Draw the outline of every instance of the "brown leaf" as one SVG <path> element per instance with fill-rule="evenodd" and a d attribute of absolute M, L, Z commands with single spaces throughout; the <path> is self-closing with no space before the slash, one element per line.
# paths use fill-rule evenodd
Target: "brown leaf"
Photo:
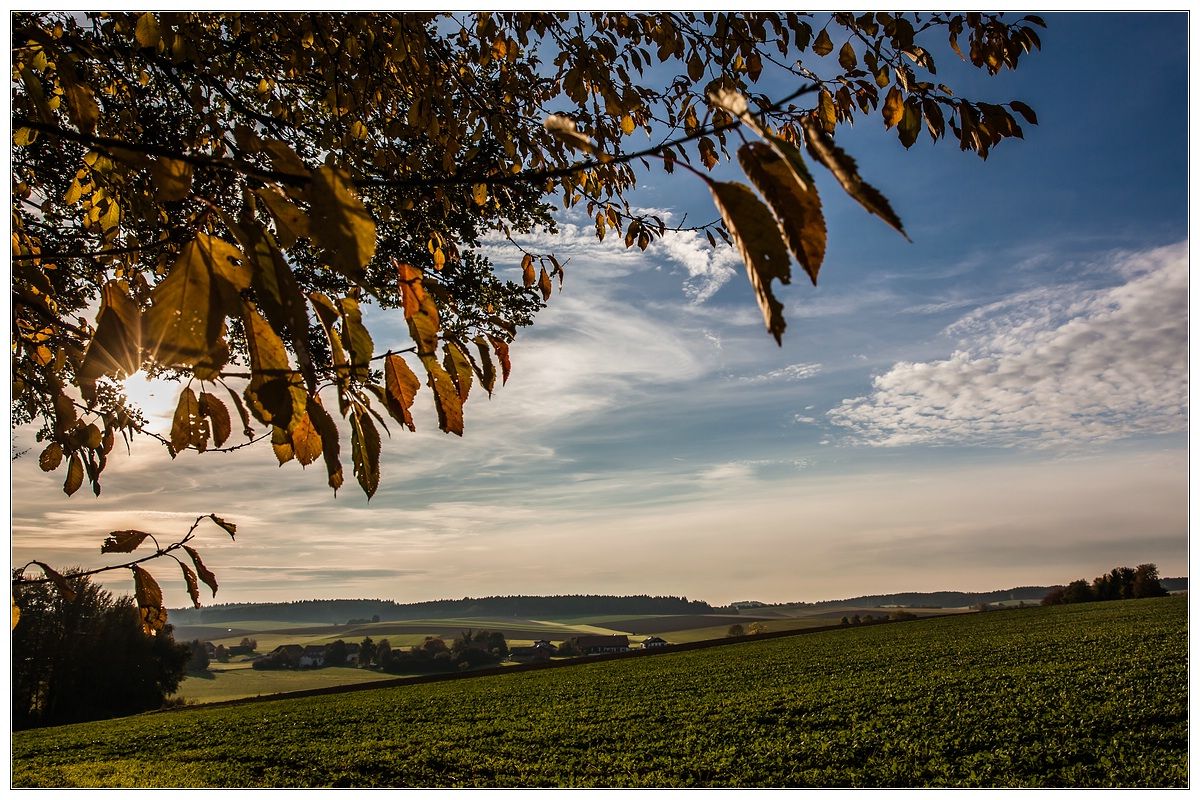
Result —
<path fill-rule="evenodd" d="M 903 94 L 898 87 L 893 86 L 889 91 L 885 99 L 882 109 L 882 115 L 886 127 L 890 128 L 898 124 L 903 119 L 905 108 Z"/>
<path fill-rule="evenodd" d="M 199 586 L 196 573 L 183 562 L 178 562 L 183 573 L 188 592 L 192 600 L 194 608 L 200 608 L 199 593 Z"/>
<path fill-rule="evenodd" d="M 532 254 L 526 253 L 522 260 L 521 266 L 523 274 L 523 285 L 527 288 L 533 286 L 537 281 L 537 277 L 533 265 L 534 260 Z"/>
<path fill-rule="evenodd" d="M 136 530 L 112 531 L 102 545 L 101 553 L 130 553 L 137 549 L 150 534 Z"/>
<path fill-rule="evenodd" d="M 544 301 L 548 301 L 552 292 L 552 284 L 549 276 L 545 268 L 543 267 L 540 274 L 538 285 Z"/>
<path fill-rule="evenodd" d="M 344 481 L 343 469 L 340 460 L 340 442 L 338 430 L 332 418 L 324 408 L 318 395 L 312 395 L 308 407 L 309 416 L 320 435 L 322 440 L 322 455 L 326 466 L 329 479 L 329 484 L 335 491 L 341 487 Z"/>
<path fill-rule="evenodd" d="M 222 518 L 214 514 L 208 514 L 209 518 L 216 524 L 223 529 L 233 538 L 234 540 L 237 528 L 236 524 L 228 522 Z"/>
<path fill-rule="evenodd" d="M 367 380 L 370 362 L 373 355 L 373 342 L 368 331 L 362 322 L 362 315 L 358 302 L 350 297 L 343 297 L 338 302 L 342 319 L 343 341 L 348 346 L 352 375 L 359 380 Z"/>
<path fill-rule="evenodd" d="M 789 250 L 815 285 L 825 252 L 826 242 L 826 228 L 819 196 L 797 148 L 782 140 L 772 140 L 773 148 L 763 143 L 751 142 L 739 147 L 738 156 L 744 171 L 772 209 Z M 786 160 L 778 155 L 779 151 L 786 152 L 792 157 Z"/>
<path fill-rule="evenodd" d="M 39 455 L 39 466 L 41 470 L 47 472 L 55 470 L 61 463 L 63 456 L 63 450 L 61 444 L 53 442 Z"/>
<path fill-rule="evenodd" d="M 575 122 L 565 116 L 554 114 L 547 117 L 544 123 L 545 129 L 554 137 L 572 149 L 578 150 L 588 153 L 594 153 L 596 148 L 589 138 L 578 131 Z"/>
<path fill-rule="evenodd" d="M 822 89 L 819 93 L 818 100 L 818 117 L 827 132 L 832 133 L 836 127 L 837 121 L 837 117 L 836 108 L 833 99 L 832 94 L 826 90 Z"/>
<path fill-rule="evenodd" d="M 181 392 L 173 418 L 171 433 L 171 446 L 174 453 L 179 453 L 196 443 L 200 436 L 199 423 L 201 418 L 199 413 L 198 398 L 190 387 L 185 387 Z"/>
<path fill-rule="evenodd" d="M 461 402 L 465 403 L 472 385 L 472 367 L 468 357 L 455 341 L 445 343 L 443 364 L 454 382 Z"/>
<path fill-rule="evenodd" d="M 907 239 L 900 220 L 892 210 L 887 200 L 880 192 L 859 177 L 855 161 L 837 147 L 824 131 L 809 118 L 805 117 L 801 121 L 805 136 L 806 146 L 811 156 L 831 171 L 845 191 L 869 212 L 878 216 Z"/>
<path fill-rule="evenodd" d="M 401 295 L 401 303 L 404 309 L 406 321 L 410 319 L 417 313 L 425 299 L 426 294 L 422 281 L 422 275 L 421 271 L 406 263 L 396 262 L 399 275 L 399 287 Z"/>
<path fill-rule="evenodd" d="M 167 613 L 163 603 L 163 597 L 161 589 L 149 572 L 134 564 L 132 568 L 135 582 L 135 598 L 138 605 L 144 632 L 148 635 L 154 635 L 166 625 Z"/>
<path fill-rule="evenodd" d="M 479 352 L 479 366 L 476 372 L 484 389 L 491 395 L 493 391 L 496 376 L 495 368 L 486 339 L 482 336 L 478 336 L 473 340 Z"/>
<path fill-rule="evenodd" d="M 77 375 L 78 384 L 85 399 L 92 403 L 95 398 L 95 381 L 102 376 L 109 376 L 119 380 L 137 371 L 141 364 L 141 340 L 142 318 L 141 310 L 129 295 L 125 282 L 113 280 L 106 283 L 102 289 L 101 309 L 97 317 L 96 330 Z"/>
<path fill-rule="evenodd" d="M 68 602 L 74 602 L 76 598 L 77 594 L 72 588 L 65 577 L 53 569 L 43 562 L 34 560 L 32 563 L 36 564 L 53 583 L 61 596 Z"/>
<path fill-rule="evenodd" d="M 829 35 L 825 29 L 822 29 L 815 40 L 812 45 L 812 49 L 818 56 L 824 56 L 833 51 L 833 44 Z"/>
<path fill-rule="evenodd" d="M 217 591 L 218 586 L 216 576 L 205 566 L 196 550 L 188 545 L 183 545 L 183 549 L 189 554 L 195 566 L 200 578 L 210 589 L 214 597 Z"/>
<path fill-rule="evenodd" d="M 501 367 L 502 383 L 506 383 L 511 372 L 511 364 L 509 354 L 509 343 L 501 339 L 493 337 L 489 337 L 492 344 L 500 361 Z"/>
<path fill-rule="evenodd" d="M 790 263 L 787 246 L 769 209 L 756 197 L 751 189 L 743 184 L 714 181 L 711 185 L 715 202 L 723 221 L 742 257 L 769 331 L 779 344 L 786 325 L 782 315 L 782 305 L 773 295 L 771 283 L 775 278 L 786 284 L 790 282 Z"/>
<path fill-rule="evenodd" d="M 209 393 L 202 392 L 199 397 L 204 413 L 211 421 L 211 430 L 216 447 L 221 447 L 231 434 L 232 428 L 231 417 L 227 407 L 215 396 Z"/>

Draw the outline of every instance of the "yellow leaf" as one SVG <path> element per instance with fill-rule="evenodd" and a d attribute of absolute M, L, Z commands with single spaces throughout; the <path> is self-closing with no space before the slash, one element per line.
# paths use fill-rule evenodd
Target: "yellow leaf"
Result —
<path fill-rule="evenodd" d="M 157 45 L 161 37 L 159 25 L 154 14 L 150 12 L 145 12 L 139 18 L 135 30 L 135 38 L 139 46 L 143 48 L 152 48 Z"/>
<path fill-rule="evenodd" d="M 472 371 L 469 359 L 455 342 L 447 342 L 444 349 L 445 353 L 443 363 L 448 373 L 456 386 L 461 403 L 465 403 L 471 387 L 472 379 Z"/>
<path fill-rule="evenodd" d="M 771 283 L 775 278 L 786 284 L 790 282 L 790 264 L 787 247 L 771 212 L 754 194 L 750 188 L 742 184 L 713 181 L 711 185 L 715 202 L 724 223 L 745 263 L 748 275 L 763 313 L 767 328 L 779 344 L 786 325 L 782 315 L 782 305 L 773 295 Z"/>
<path fill-rule="evenodd" d="M 149 572 L 136 565 L 132 565 L 135 583 L 135 598 L 138 605 L 144 632 L 148 635 L 154 635 L 165 626 L 167 618 L 167 612 L 163 604 L 163 597 L 161 589 Z"/>
<path fill-rule="evenodd" d="M 289 437 L 287 430 L 278 426 L 273 426 L 272 433 L 271 443 L 279 464 L 282 465 L 291 460 L 295 455 L 294 449 Z"/>
<path fill-rule="evenodd" d="M 63 490 L 68 496 L 72 495 L 79 489 L 82 484 L 83 474 L 83 465 L 78 453 L 72 453 L 69 460 L 67 476 L 64 485 Z"/>
<path fill-rule="evenodd" d="M 890 128 L 898 124 L 904 116 L 905 106 L 902 93 L 898 87 L 893 86 L 887 94 L 882 110 L 883 119 L 887 128 Z"/>
<path fill-rule="evenodd" d="M 463 434 L 463 422 L 462 405 L 458 390 L 453 380 L 438 362 L 434 354 L 425 354 L 420 356 L 428 376 L 428 384 L 434 393 L 435 408 L 438 414 L 440 428 L 447 433 Z"/>
<path fill-rule="evenodd" d="M 417 269 L 406 263 L 396 262 L 399 274 L 399 287 L 401 295 L 401 302 L 404 309 L 405 319 L 408 320 L 417 313 L 426 295 L 422 282 L 422 273 Z"/>
<path fill-rule="evenodd" d="M 818 105 L 818 116 L 827 133 L 832 133 L 836 127 L 837 120 L 835 107 L 831 93 L 824 89 L 819 92 Z"/>
<path fill-rule="evenodd" d="M 328 264 L 343 275 L 369 291 L 365 268 L 374 256 L 376 241 L 376 229 L 375 222 L 356 194 L 348 174 L 338 168 L 320 167 L 312 173 L 311 198 L 311 236 L 321 249 Z"/>
<path fill-rule="evenodd" d="M 624 115 L 621 120 L 621 130 L 627 135 L 632 134 L 636 128 L 636 124 L 631 115 Z"/>
<path fill-rule="evenodd" d="M 39 466 L 42 470 L 47 472 L 55 470 L 60 465 L 63 455 L 62 445 L 56 442 L 52 442 L 41 454 L 39 458 Z"/>
<path fill-rule="evenodd" d="M 264 203 L 276 223 L 276 227 L 281 245 L 285 248 L 292 246 L 297 239 L 310 238 L 310 226 L 309 217 L 274 187 L 265 187 L 254 192 Z"/>
<path fill-rule="evenodd" d="M 772 209 L 789 250 L 815 284 L 824 257 L 826 244 L 826 228 L 820 201 L 811 177 L 803 163 L 799 152 L 794 146 L 783 140 L 772 138 L 770 145 L 752 141 L 739 148 L 738 157 L 744 171 Z M 781 152 L 789 155 L 787 159 L 779 157 Z"/>
<path fill-rule="evenodd" d="M 238 312 L 228 304 L 239 291 L 249 286 L 249 268 L 243 263 L 234 263 L 245 259 L 237 248 L 219 239 L 201 234 L 186 244 L 168 275 L 151 293 L 152 306 L 143 315 L 143 342 L 150 354 L 163 366 L 192 366 L 220 345 L 225 315 Z"/>
<path fill-rule="evenodd" d="M 141 341 L 142 315 L 137 305 L 130 297 L 124 283 L 120 281 L 109 281 L 102 289 L 101 310 L 97 317 L 96 330 L 77 375 L 78 382 L 84 396 L 90 402 L 95 398 L 95 379 L 107 375 L 120 380 L 137 371 L 141 363 Z"/>
<path fill-rule="evenodd" d="M 343 324 L 344 343 L 348 346 L 353 377 L 364 380 L 368 377 L 369 366 L 373 353 L 373 342 L 368 331 L 362 322 L 362 315 L 357 301 L 349 297 L 338 300 Z"/>
<path fill-rule="evenodd" d="M 313 463 L 322 453 L 322 440 L 321 436 L 311 419 L 308 412 L 293 418 L 289 433 L 296 458 L 303 467 Z"/>
<path fill-rule="evenodd" d="M 10 597 L 12 606 L 12 613 L 11 617 L 12 621 L 12 628 L 9 630 L 15 629 L 20 619 L 20 610 L 17 604 L 15 595 Z"/>
<path fill-rule="evenodd" d="M 191 164 L 187 162 L 170 158 L 160 157 L 150 163 L 149 168 L 155 189 L 155 197 L 160 202 L 167 202 L 183 200 L 191 194 L 193 169 Z"/>
<path fill-rule="evenodd" d="M 476 205 L 483 206 L 487 201 L 488 193 L 486 184 L 480 183 L 474 185 L 473 198 Z"/>

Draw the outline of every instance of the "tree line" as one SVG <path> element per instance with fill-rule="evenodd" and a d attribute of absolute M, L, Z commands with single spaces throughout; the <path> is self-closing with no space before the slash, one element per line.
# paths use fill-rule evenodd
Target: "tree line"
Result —
<path fill-rule="evenodd" d="M 1151 562 L 1132 568 L 1118 567 L 1103 575 L 1098 576 L 1089 583 L 1086 579 L 1075 580 L 1065 586 L 1053 588 L 1040 603 L 1045 606 L 1111 600 L 1135 599 L 1166 596 L 1168 592 L 1161 584 L 1157 566 Z"/>
<path fill-rule="evenodd" d="M 465 630 L 448 645 L 441 637 L 427 637 L 424 642 L 406 649 L 392 647 L 388 639 L 373 640 L 369 635 L 359 643 L 355 661 L 359 667 L 374 668 L 392 674 L 451 672 L 499 664 L 509 655 L 510 650 L 503 632 L 487 630 Z M 300 661 L 281 648 L 255 661 L 252 666 L 257 670 L 293 669 L 301 667 Z M 346 641 L 339 639 L 326 646 L 323 653 L 324 666 L 345 665 L 350 661 L 350 651 Z"/>

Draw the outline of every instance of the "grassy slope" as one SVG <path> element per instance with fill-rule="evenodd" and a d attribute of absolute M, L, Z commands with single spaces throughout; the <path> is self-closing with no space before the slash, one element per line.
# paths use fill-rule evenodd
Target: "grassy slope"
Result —
<path fill-rule="evenodd" d="M 1186 597 L 1005 612 L 853 629 L 560 669 L 324 697 L 182 711 L 13 734 L 13 785 L 188 786 L 722 785 L 799 786 L 1187 786 L 1187 612 Z"/>

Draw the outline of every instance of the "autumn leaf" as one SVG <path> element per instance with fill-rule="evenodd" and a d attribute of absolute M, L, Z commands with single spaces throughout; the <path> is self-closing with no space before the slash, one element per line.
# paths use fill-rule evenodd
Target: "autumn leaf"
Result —
<path fill-rule="evenodd" d="M 158 22 L 154 14 L 150 12 L 145 12 L 139 18 L 136 24 L 135 31 L 135 39 L 140 47 L 145 48 L 153 48 L 159 43 L 161 36 Z"/>
<path fill-rule="evenodd" d="M 295 456 L 294 448 L 287 430 L 274 424 L 272 427 L 271 445 L 278 461 L 281 466 L 286 463 L 292 460 Z"/>
<path fill-rule="evenodd" d="M 771 283 L 775 278 L 786 284 L 790 282 L 790 263 L 787 246 L 769 209 L 756 197 L 751 189 L 743 184 L 724 182 L 712 182 L 711 187 L 716 205 L 724 223 L 742 257 L 769 331 L 780 345 L 786 324 L 782 315 L 782 305 L 773 295 Z"/>
<path fill-rule="evenodd" d="M 137 549 L 150 534 L 135 530 L 125 530 L 123 531 L 113 531 L 104 542 L 101 548 L 101 553 L 130 553 Z"/>
<path fill-rule="evenodd" d="M 193 548 L 187 545 L 183 545 L 183 548 L 191 558 L 201 581 L 210 588 L 214 598 L 218 588 L 216 577 L 203 563 L 197 551 Z"/>
<path fill-rule="evenodd" d="M 545 129 L 554 137 L 572 149 L 578 150 L 588 153 L 593 153 L 596 149 L 593 143 L 589 138 L 578 131 L 575 122 L 569 118 L 561 115 L 554 114 L 548 116 L 544 123 Z"/>
<path fill-rule="evenodd" d="M 780 157 L 775 149 L 763 143 L 751 142 L 743 145 L 738 151 L 739 161 L 744 171 L 772 209 L 789 250 L 815 285 L 825 252 L 826 230 L 821 204 L 811 177 L 801 159 L 799 151 L 787 142 L 777 140 L 772 142 L 776 149 L 785 149 L 792 157 L 786 160 Z"/>
<path fill-rule="evenodd" d="M 833 44 L 831 38 L 826 30 L 822 28 L 812 46 L 813 52 L 822 57 L 829 54 L 833 49 Z"/>
<path fill-rule="evenodd" d="M 533 256 L 526 253 L 522 260 L 521 266 L 523 274 L 523 285 L 527 288 L 532 287 L 537 281 L 537 277 L 533 265 Z"/>
<path fill-rule="evenodd" d="M 211 421 L 211 432 L 216 446 L 221 448 L 232 432 L 232 421 L 228 409 L 220 399 L 208 392 L 202 392 L 199 396 L 199 402 L 201 413 Z"/>
<path fill-rule="evenodd" d="M 407 427 L 411 431 L 415 431 L 415 424 L 410 411 L 420 386 L 419 379 L 401 356 L 390 353 L 385 359 L 385 404 L 392 417 Z"/>
<path fill-rule="evenodd" d="M 61 444 L 53 442 L 45 448 L 39 457 L 39 466 L 42 470 L 47 472 L 55 470 L 61 463 L 63 456 L 63 450 Z"/>
<path fill-rule="evenodd" d="M 495 368 L 486 339 L 482 336 L 478 336 L 473 340 L 479 352 L 479 366 L 477 370 L 477 374 L 484 389 L 491 395 L 493 391 L 496 376 Z"/>
<path fill-rule="evenodd" d="M 143 343 L 154 358 L 163 366 L 192 366 L 220 344 L 225 316 L 236 314 L 238 310 L 227 305 L 240 290 L 249 287 L 249 268 L 233 263 L 233 259 L 243 259 L 241 252 L 226 242 L 201 234 L 185 245 L 167 277 L 152 290 L 151 297 L 152 305 L 143 316 Z M 223 291 L 219 283 L 224 283 L 227 288 Z"/>
<path fill-rule="evenodd" d="M 96 330 L 77 375 L 77 379 L 84 398 L 90 403 L 95 401 L 95 383 L 98 378 L 105 375 L 120 379 L 132 374 L 140 368 L 142 315 L 136 303 L 130 297 L 124 282 L 114 280 L 106 283 L 101 291 L 101 309 L 97 318 Z"/>
<path fill-rule="evenodd" d="M 489 337 L 496 354 L 500 361 L 501 367 L 502 383 L 506 383 L 511 373 L 511 363 L 509 355 L 509 343 L 501 339 L 493 337 Z"/>
<path fill-rule="evenodd" d="M 905 108 L 903 94 L 899 87 L 893 86 L 889 91 L 885 99 L 882 109 L 882 115 L 886 127 L 890 128 L 898 124 L 903 117 Z"/>
<path fill-rule="evenodd" d="M 276 223 L 276 228 L 281 244 L 286 248 L 292 246 L 297 240 L 310 238 L 310 218 L 275 187 L 266 187 L 255 191 L 255 195 L 261 199 Z"/>
<path fill-rule="evenodd" d="M 150 162 L 149 169 L 154 186 L 156 200 L 160 202 L 171 202 L 185 199 L 191 194 L 193 174 L 193 169 L 190 163 L 175 159 L 160 157 Z"/>
<path fill-rule="evenodd" d="M 208 514 L 209 518 L 216 524 L 223 529 L 224 529 L 234 540 L 237 528 L 236 524 L 228 522 L 222 518 L 214 514 Z"/>
<path fill-rule="evenodd" d="M 293 418 L 289 433 L 296 458 L 303 467 L 313 463 L 322 453 L 322 438 L 307 412 Z"/>
<path fill-rule="evenodd" d="M 195 445 L 199 449 L 203 449 L 205 431 L 201 431 L 198 399 L 191 387 L 185 387 L 181 392 L 173 418 L 171 433 L 171 448 L 174 453 L 180 453 L 191 445 Z"/>
<path fill-rule="evenodd" d="M 69 458 L 67 476 L 64 483 L 63 490 L 68 496 L 72 495 L 79 489 L 82 484 L 83 476 L 83 465 L 78 452 L 71 454 Z"/>
<path fill-rule="evenodd" d="M 335 491 L 341 487 L 344 481 L 343 469 L 340 460 L 340 440 L 337 428 L 332 418 L 324 408 L 320 401 L 319 396 L 314 395 L 310 400 L 308 407 L 309 416 L 321 437 L 322 441 L 322 456 L 326 466 L 330 486 Z"/>
<path fill-rule="evenodd" d="M 352 375 L 361 380 L 366 380 L 370 362 L 373 355 L 373 343 L 370 335 L 363 323 L 361 311 L 357 301 L 349 297 L 343 297 L 338 302 L 343 323 L 344 343 L 348 346 Z"/>
<path fill-rule="evenodd" d="M 422 275 L 421 271 L 407 263 L 397 262 L 397 268 L 399 276 L 399 287 L 401 295 L 401 303 L 403 307 L 406 321 L 411 319 L 413 315 L 417 313 L 425 299 L 426 294 L 422 281 Z"/>
<path fill-rule="evenodd" d="M 200 608 L 199 591 L 199 586 L 196 573 L 184 563 L 180 560 L 179 565 L 183 573 L 188 593 L 192 600 L 194 608 Z"/>
<path fill-rule="evenodd" d="M 355 192 L 348 174 L 337 168 L 323 166 L 312 172 L 311 199 L 311 236 L 321 249 L 330 266 L 357 284 L 371 291 L 365 268 L 374 256 L 376 244 L 376 224 Z"/>
<path fill-rule="evenodd" d="M 34 560 L 32 563 L 37 565 L 51 581 L 55 586 L 60 595 L 68 602 L 74 602 L 76 598 L 77 594 L 71 587 L 66 578 L 43 562 Z"/>
<path fill-rule="evenodd" d="M 809 118 L 805 117 L 801 121 L 805 136 L 805 144 L 811 156 L 831 171 L 845 191 L 869 212 L 878 216 L 908 240 L 899 219 L 884 196 L 872 186 L 861 179 L 857 172 L 857 166 L 854 160 L 837 146 L 833 142 L 820 127 Z"/>
<path fill-rule="evenodd" d="M 166 625 L 167 613 L 163 603 L 163 597 L 161 589 L 149 572 L 134 564 L 131 568 L 134 576 L 135 586 L 135 597 L 139 610 L 144 632 L 148 635 L 154 635 Z"/>
<path fill-rule="evenodd" d="M 372 498 L 378 487 L 380 476 L 380 467 L 381 441 L 377 430 L 368 414 L 355 410 L 350 418 L 352 451 L 355 476 L 368 498 Z"/>
<path fill-rule="evenodd" d="M 454 383 L 457 389 L 461 403 L 465 403 L 472 385 L 472 367 L 468 357 L 455 341 L 445 343 L 443 364 Z"/>
<path fill-rule="evenodd" d="M 463 419 L 462 404 L 458 389 L 451 377 L 439 363 L 433 354 L 424 354 L 419 356 L 428 374 L 428 384 L 433 391 L 435 406 L 438 415 L 440 430 L 462 436 L 463 432 Z"/>

